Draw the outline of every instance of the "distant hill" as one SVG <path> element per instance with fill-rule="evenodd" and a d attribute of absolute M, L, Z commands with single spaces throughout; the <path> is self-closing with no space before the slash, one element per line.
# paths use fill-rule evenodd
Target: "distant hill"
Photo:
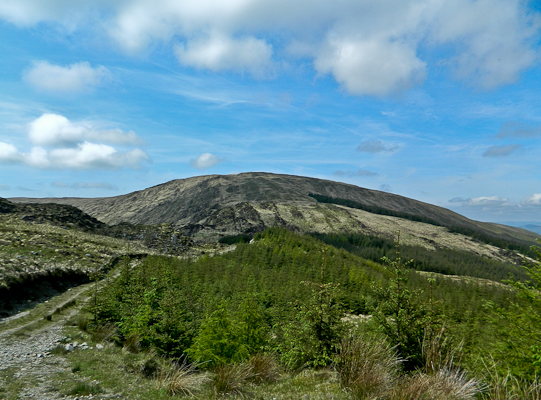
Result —
<path fill-rule="evenodd" d="M 105 198 L 54 198 L 42 199 L 12 198 L 12 202 L 25 203 L 33 202 L 67 204 L 77 207 L 97 219 L 108 224 L 130 223 L 150 225 L 168 223 L 198 241 L 214 241 L 225 236 L 256 233 L 270 226 L 282 226 L 297 232 L 357 232 L 392 237 L 400 230 L 406 242 L 434 248 L 442 247 L 459 248 L 479 254 L 491 253 L 491 257 L 505 257 L 504 252 L 479 242 L 491 243 L 505 248 L 506 242 L 525 247 L 535 244 L 535 239 L 540 236 L 530 231 L 503 225 L 474 221 L 447 209 L 390 193 L 367 189 L 348 184 L 313 178 L 265 173 L 243 173 L 236 175 L 210 175 L 172 181 L 143 190 L 120 196 Z"/>
<path fill-rule="evenodd" d="M 537 234 L 541 235 L 541 225 L 538 225 L 529 224 L 521 226 L 522 229 L 529 230 L 529 231 L 537 233 Z"/>

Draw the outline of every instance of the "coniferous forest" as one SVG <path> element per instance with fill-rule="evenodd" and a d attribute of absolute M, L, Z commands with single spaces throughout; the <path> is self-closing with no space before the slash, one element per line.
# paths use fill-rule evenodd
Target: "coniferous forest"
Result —
<path fill-rule="evenodd" d="M 541 268 L 538 260 L 521 268 L 451 251 L 429 252 L 399 245 L 399 235 L 394 243 L 370 237 L 339 235 L 299 235 L 283 229 L 272 228 L 254 236 L 250 242 L 241 237 L 233 251 L 211 256 L 205 254 L 194 260 L 152 255 L 134 266 L 127 259 L 116 271 L 117 277 L 105 277 L 106 286 L 95 292 L 89 310 L 93 317 L 90 329 L 114 328 L 113 340 L 124 346 L 151 351 L 166 358 L 180 359 L 202 371 L 241 365 L 257 356 L 266 355 L 275 360 L 282 370 L 291 372 L 330 367 L 337 370 L 342 387 L 356 398 L 414 398 L 397 395 L 401 387 L 396 377 L 409 378 L 409 388 L 423 375 L 429 380 L 445 372 L 465 387 L 472 384 L 470 395 L 492 399 L 489 388 L 498 386 L 497 377 L 539 389 L 537 379 L 541 366 L 541 300 L 539 294 Z M 395 393 L 378 391 L 362 378 L 357 365 L 359 357 L 368 359 L 361 370 L 367 372 L 367 363 L 380 369 L 391 356 Z M 381 348 L 378 354 L 371 356 L 370 350 Z M 445 396 L 424 398 L 474 398 Z"/>

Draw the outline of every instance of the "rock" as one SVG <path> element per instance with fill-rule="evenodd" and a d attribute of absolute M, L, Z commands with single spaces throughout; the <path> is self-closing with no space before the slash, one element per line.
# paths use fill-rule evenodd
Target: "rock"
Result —
<path fill-rule="evenodd" d="M 100 350 L 104 348 L 105 347 L 101 344 L 96 344 L 96 346 L 95 346 L 97 350 Z"/>
<path fill-rule="evenodd" d="M 69 352 L 73 351 L 74 350 L 74 346 L 71 344 L 66 344 L 65 346 L 65 350 Z"/>

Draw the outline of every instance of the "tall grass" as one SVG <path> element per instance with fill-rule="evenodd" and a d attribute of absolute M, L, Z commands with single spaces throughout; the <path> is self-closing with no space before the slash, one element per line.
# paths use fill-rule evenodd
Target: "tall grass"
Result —
<path fill-rule="evenodd" d="M 383 338 L 375 337 L 349 336 L 342 340 L 339 350 L 338 360 L 336 367 L 338 373 L 341 386 L 348 391 L 357 399 L 374 399 L 381 398 L 392 389 L 396 382 L 398 376 L 400 360 L 394 350 L 387 343 Z"/>
<path fill-rule="evenodd" d="M 389 396 L 389 400 L 469 400 L 474 398 L 481 388 L 479 382 L 474 379 L 469 379 L 464 372 L 457 370 L 442 369 L 433 374 L 427 374 L 420 371 L 412 376 L 404 376 L 391 391 Z"/>
<path fill-rule="evenodd" d="M 533 382 L 523 381 L 509 374 L 501 376 L 496 372 L 493 373 L 489 371 L 487 379 L 490 382 L 487 387 L 481 398 L 487 400 L 541 400 L 541 383 L 537 377 Z M 495 366 L 493 368 L 495 371 Z"/>
<path fill-rule="evenodd" d="M 400 360 L 392 347 L 391 349 L 384 339 L 376 337 L 358 337 L 352 336 L 345 339 L 341 343 L 338 361 L 336 365 L 340 383 L 343 388 L 350 392 L 355 399 L 364 400 L 386 399 L 391 400 L 466 400 L 473 399 L 475 395 L 481 391 L 482 387 L 477 380 L 468 378 L 465 372 L 453 365 L 453 360 L 459 349 L 448 346 L 444 339 L 444 335 L 441 331 L 438 335 L 426 335 L 423 347 L 428 366 L 412 375 L 406 375 L 399 377 Z"/>
<path fill-rule="evenodd" d="M 275 357 L 268 354 L 260 353 L 254 355 L 248 359 L 248 363 L 251 368 L 251 373 L 250 380 L 256 383 L 271 383 L 276 381 L 280 378 L 281 374 L 281 369 L 278 364 Z"/>
<path fill-rule="evenodd" d="M 157 370 L 155 381 L 156 387 L 160 389 L 164 388 L 171 395 L 195 396 L 204 387 L 208 380 L 208 374 L 197 371 L 197 364 L 189 363 L 185 361 L 173 363 L 165 363 Z"/>
<path fill-rule="evenodd" d="M 244 396 L 247 383 L 253 378 L 253 371 L 252 366 L 248 363 L 243 362 L 238 364 L 227 364 L 216 367 L 211 383 L 213 394 L 217 397 L 223 395 L 227 395 Z"/>

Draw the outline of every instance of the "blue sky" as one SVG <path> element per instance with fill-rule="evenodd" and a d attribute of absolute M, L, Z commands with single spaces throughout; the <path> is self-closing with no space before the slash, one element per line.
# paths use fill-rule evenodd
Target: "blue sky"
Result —
<path fill-rule="evenodd" d="M 442 206 L 478 220 L 515 223 L 541 222 L 541 79 L 540 52 L 541 15 L 539 3 L 514 0 L 298 0 L 294 2 L 279 0 L 203 0 L 196 2 L 164 0 L 79 0 L 1 0 L 0 5 L 0 197 L 92 197 L 115 196 L 176 179 L 200 175 L 260 171 L 308 176 L 345 182 L 372 189 L 387 191 Z"/>

